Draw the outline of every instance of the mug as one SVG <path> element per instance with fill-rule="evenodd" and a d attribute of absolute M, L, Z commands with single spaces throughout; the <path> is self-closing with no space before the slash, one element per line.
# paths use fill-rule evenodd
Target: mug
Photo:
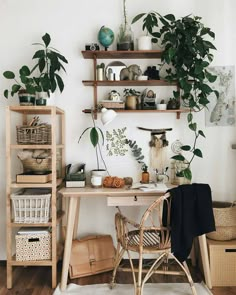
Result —
<path fill-rule="evenodd" d="M 92 187 L 102 187 L 102 176 L 97 176 L 95 175 L 91 177 L 91 183 Z"/>

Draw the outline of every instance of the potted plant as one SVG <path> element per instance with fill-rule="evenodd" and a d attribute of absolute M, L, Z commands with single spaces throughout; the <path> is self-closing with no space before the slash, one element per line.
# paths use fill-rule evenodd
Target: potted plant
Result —
<path fill-rule="evenodd" d="M 136 89 L 131 89 L 125 88 L 124 91 L 124 95 L 125 99 L 126 109 L 137 109 L 137 108 L 139 104 L 139 103 L 138 99 L 141 93 L 140 92 L 135 90 Z"/>
<path fill-rule="evenodd" d="M 12 97 L 16 94 L 18 94 L 20 102 L 20 104 L 25 105 L 34 105 L 35 103 L 35 97 L 36 91 L 40 90 L 39 89 L 37 84 L 36 84 L 34 79 L 30 76 L 31 72 L 28 66 L 24 65 L 19 69 L 19 78 L 16 78 L 16 74 L 12 71 L 6 71 L 2 74 L 6 79 L 13 80 L 14 80 L 13 84 L 10 90 L 5 88 L 4 93 L 5 98 L 9 98 L 9 95 L 13 96 Z"/>
<path fill-rule="evenodd" d="M 67 59 L 56 49 L 50 46 L 51 40 L 51 36 L 47 33 L 42 37 L 43 43 L 35 43 L 32 45 L 38 45 L 42 47 L 42 48 L 36 51 L 33 57 L 33 59 L 37 61 L 36 65 L 35 65 L 31 71 L 32 74 L 38 69 L 38 76 L 33 79 L 39 88 L 39 97 L 42 92 L 45 97 L 45 91 L 50 98 L 50 94 L 55 92 L 59 87 L 61 93 L 64 89 L 64 83 L 62 78 L 59 73 L 62 71 L 66 72 L 64 67 L 64 63 L 68 63 Z"/>
<path fill-rule="evenodd" d="M 143 31 L 147 31 L 145 36 L 141 36 L 138 40 L 138 49 L 141 50 L 151 50 L 152 48 L 152 43 L 157 43 L 159 38 L 161 37 L 161 36 L 160 32 L 156 31 L 154 31 L 154 29 L 159 27 L 158 20 L 158 15 L 156 12 L 152 11 L 148 13 L 141 13 L 135 16 L 133 19 L 131 24 L 135 23 L 141 19 L 143 19 L 143 23 L 142 28 Z"/>
<path fill-rule="evenodd" d="M 216 50 L 215 46 L 209 41 L 209 38 L 214 38 L 215 34 L 201 22 L 201 18 L 197 16 L 193 16 L 189 15 L 180 19 L 176 19 L 174 15 L 170 14 L 163 17 L 160 15 L 160 20 L 163 25 L 161 29 L 162 38 L 162 42 L 164 49 L 162 56 L 162 61 L 171 67 L 165 71 L 168 73 L 166 79 L 171 82 L 176 80 L 181 91 L 174 93 L 174 97 L 181 97 L 185 106 L 189 107 L 189 113 L 187 117 L 188 126 L 194 135 L 193 145 L 183 145 L 181 148 L 182 151 L 190 153 L 189 161 L 185 156 L 181 154 L 173 156 L 172 158 L 185 164 L 188 163 L 182 171 L 180 171 L 178 176 L 183 176 L 191 181 L 192 176 L 191 169 L 191 163 L 195 157 L 203 157 L 201 150 L 197 146 L 197 140 L 201 137 L 205 137 L 203 131 L 199 129 L 197 124 L 194 120 L 193 116 L 194 112 L 203 110 L 209 104 L 209 95 L 214 94 L 218 97 L 219 95 L 217 91 L 212 89 L 209 84 L 215 81 L 217 77 L 208 72 L 207 68 L 213 60 L 212 50 Z"/>
<path fill-rule="evenodd" d="M 94 115 L 93 112 L 94 112 L 92 109 L 91 114 L 93 125 L 94 126 L 88 127 L 82 132 L 82 133 L 79 138 L 78 142 L 79 144 L 82 138 L 85 133 L 89 132 L 90 143 L 91 143 L 95 150 L 96 160 L 97 168 L 93 170 L 92 169 L 92 174 L 97 175 L 104 175 L 105 171 L 106 173 L 106 170 L 109 175 L 106 164 L 102 155 L 101 146 L 100 144 L 104 145 L 104 136 L 103 132 L 100 128 L 95 125 Z M 101 166 L 99 161 L 99 157 L 100 157 L 102 161 L 105 168 L 106 169 L 101 169 Z"/>
<path fill-rule="evenodd" d="M 20 100 L 20 104 L 34 104 L 36 92 L 45 96 L 45 92 L 49 97 L 51 93 L 55 92 L 57 88 L 62 92 L 64 88 L 64 83 L 59 73 L 61 70 L 66 71 L 62 63 L 69 63 L 64 56 L 60 54 L 57 50 L 49 46 L 51 40 L 50 36 L 47 32 L 42 38 L 44 44 L 36 43 L 33 45 L 39 45 L 44 48 L 36 51 L 33 57 L 37 62 L 32 69 L 25 65 L 20 68 L 19 73 L 19 77 L 20 78 L 16 79 L 16 74 L 11 71 L 4 71 L 3 76 L 7 79 L 15 81 L 10 90 L 6 89 L 4 92 L 4 96 L 8 99 L 9 95 L 13 96 L 18 93 Z M 38 75 L 33 75 L 36 69 L 38 69 Z"/>
<path fill-rule="evenodd" d="M 166 110 L 167 106 L 167 104 L 166 104 L 164 99 L 161 99 L 160 103 L 157 104 L 157 109 L 160 110 Z"/>

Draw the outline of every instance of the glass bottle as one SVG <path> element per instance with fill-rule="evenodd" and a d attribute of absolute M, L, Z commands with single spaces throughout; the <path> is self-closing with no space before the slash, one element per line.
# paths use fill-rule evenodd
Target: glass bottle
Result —
<path fill-rule="evenodd" d="M 126 51 L 130 50 L 134 50 L 134 40 L 133 33 L 131 29 L 131 26 L 127 23 L 123 23 L 125 24 L 121 24 L 119 30 L 117 40 L 117 50 L 126 50 Z"/>
<path fill-rule="evenodd" d="M 147 166 L 144 166 L 142 174 L 142 177 L 141 182 L 144 183 L 149 183 L 149 172 L 147 170 Z"/>

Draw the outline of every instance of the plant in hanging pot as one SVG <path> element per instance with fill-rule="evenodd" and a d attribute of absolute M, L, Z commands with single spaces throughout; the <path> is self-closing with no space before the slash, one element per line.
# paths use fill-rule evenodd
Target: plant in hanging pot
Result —
<path fill-rule="evenodd" d="M 33 78 L 39 89 L 39 96 L 43 96 L 44 99 L 46 94 L 49 98 L 52 93 L 54 93 L 58 88 L 62 93 L 64 89 L 64 83 L 62 78 L 60 74 L 62 71 L 66 72 L 64 65 L 68 63 L 67 59 L 56 49 L 50 46 L 51 40 L 51 36 L 47 33 L 42 37 L 43 43 L 35 43 L 32 45 L 38 45 L 42 47 L 42 49 L 37 50 L 33 56 L 33 59 L 37 61 L 36 65 L 35 65 L 31 71 L 31 74 L 38 70 L 38 75 Z"/>
<path fill-rule="evenodd" d="M 12 71 L 6 71 L 2 74 L 6 79 L 14 81 L 12 86 L 10 90 L 5 88 L 4 93 L 5 98 L 9 98 L 9 95 L 13 96 L 12 97 L 16 94 L 18 94 L 21 106 L 22 105 L 34 105 L 35 103 L 35 95 L 39 88 L 35 81 L 31 76 L 31 72 L 28 66 L 24 65 L 19 69 L 19 78 L 16 78 L 16 74 Z"/>
<path fill-rule="evenodd" d="M 161 35 L 159 31 L 154 31 L 155 29 L 159 27 L 158 20 L 158 15 L 156 12 L 152 11 L 148 13 L 141 13 L 135 16 L 133 19 L 131 24 L 133 24 L 143 18 L 143 21 L 142 30 L 147 32 L 146 33 L 145 35 L 138 38 L 138 49 L 141 50 L 151 50 L 152 48 L 152 43 L 157 43 L 159 38 L 161 37 Z"/>
<path fill-rule="evenodd" d="M 181 91 L 174 93 L 174 97 L 181 97 L 183 104 L 189 108 L 189 112 L 187 119 L 189 129 L 193 132 L 194 138 L 192 146 L 186 144 L 181 146 L 181 150 L 190 154 L 189 161 L 185 156 L 181 154 L 173 156 L 172 158 L 183 163 L 184 167 L 177 175 L 182 176 L 190 180 L 192 179 L 191 164 L 195 157 L 203 157 L 202 152 L 197 146 L 198 137 L 205 137 L 203 131 L 198 128 L 197 122 L 194 121 L 194 112 L 198 112 L 206 108 L 209 102 L 209 96 L 214 93 L 218 99 L 219 93 L 208 85 L 215 81 L 217 77 L 211 74 L 207 69 L 213 59 L 212 50 L 216 50 L 215 46 L 209 41 L 209 38 L 214 38 L 215 34 L 201 22 L 201 17 L 189 15 L 180 19 L 176 19 L 174 15 L 170 14 L 165 16 L 160 16 L 160 20 L 163 25 L 160 31 L 162 36 L 162 42 L 164 49 L 162 56 L 162 61 L 171 67 L 166 70 L 167 74 L 166 79 L 171 82 L 176 80 Z"/>

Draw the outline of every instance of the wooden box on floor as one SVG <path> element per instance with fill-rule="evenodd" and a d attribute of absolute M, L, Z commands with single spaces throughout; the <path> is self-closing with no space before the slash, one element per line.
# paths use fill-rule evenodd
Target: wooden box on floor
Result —
<path fill-rule="evenodd" d="M 207 239 L 208 249 L 210 264 L 210 269 L 212 284 L 212 286 L 236 286 L 236 240 L 226 241 L 218 241 Z"/>

